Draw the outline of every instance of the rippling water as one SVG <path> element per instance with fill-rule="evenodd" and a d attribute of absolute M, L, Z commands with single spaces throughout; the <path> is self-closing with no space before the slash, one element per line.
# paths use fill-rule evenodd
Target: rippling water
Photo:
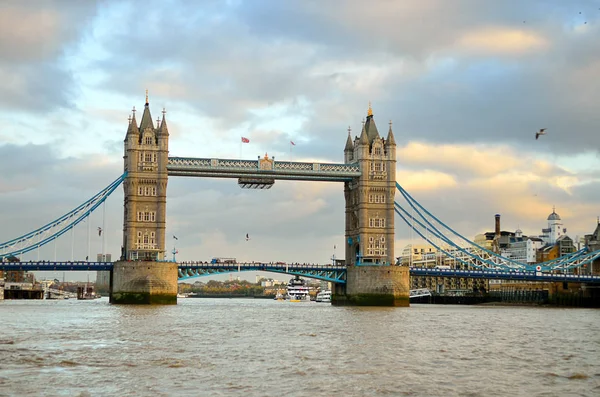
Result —
<path fill-rule="evenodd" d="M 243 299 L 180 299 L 178 306 L 112 306 L 105 298 L 95 301 L 0 301 L 0 396 L 306 396 L 310 395 L 379 396 L 600 396 L 600 310 L 515 307 L 413 305 L 409 308 L 368 308 L 336 307 L 319 303 L 299 303 Z"/>

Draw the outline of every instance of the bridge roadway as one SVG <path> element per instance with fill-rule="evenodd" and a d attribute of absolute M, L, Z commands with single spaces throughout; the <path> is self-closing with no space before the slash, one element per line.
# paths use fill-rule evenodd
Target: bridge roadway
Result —
<path fill-rule="evenodd" d="M 181 280 L 210 275 L 246 271 L 263 271 L 302 276 L 329 281 L 342 284 L 346 282 L 346 267 L 342 266 L 294 263 L 290 264 L 280 262 L 262 263 L 258 262 L 227 264 L 214 264 L 206 262 L 182 262 L 178 264 L 179 278 Z M 578 282 L 600 284 L 600 275 L 584 275 L 534 272 L 530 271 L 469 270 L 424 268 L 410 267 L 410 276 L 424 276 L 474 278 L 499 279 L 506 280 L 562 282 Z M 23 271 L 103 271 L 112 270 L 114 264 L 109 262 L 63 261 L 30 261 L 28 262 L 0 262 L 0 270 L 8 271 L 12 270 Z"/>

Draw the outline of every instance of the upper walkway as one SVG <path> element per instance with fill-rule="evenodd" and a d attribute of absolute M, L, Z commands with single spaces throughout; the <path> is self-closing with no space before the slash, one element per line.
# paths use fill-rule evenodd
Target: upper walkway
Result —
<path fill-rule="evenodd" d="M 254 262 L 246 263 L 216 264 L 205 262 L 182 262 L 178 264 L 179 280 L 189 279 L 204 276 L 245 271 L 262 271 L 303 276 L 342 284 L 346 282 L 346 266 L 274 262 L 268 263 Z M 561 282 L 578 282 L 600 284 L 600 275 L 589 275 L 554 273 L 546 273 L 530 271 L 476 270 L 467 270 L 428 268 L 410 267 L 410 276 L 419 276 L 474 278 L 506 280 Z M 28 262 L 0 262 L 0 270 L 8 271 L 12 270 L 29 271 L 104 271 L 113 269 L 114 264 L 109 262 L 90 262 L 80 261 L 76 262 L 64 261 L 57 262 L 43 261 L 32 261 Z"/>
<path fill-rule="evenodd" d="M 282 180 L 326 181 L 341 182 L 349 181 L 360 176 L 361 172 L 358 163 L 349 164 L 293 162 L 283 161 L 277 161 L 266 156 L 257 160 L 247 160 L 204 158 L 169 157 L 167 168 L 168 176 L 185 176 L 231 178 L 248 178 Z"/>

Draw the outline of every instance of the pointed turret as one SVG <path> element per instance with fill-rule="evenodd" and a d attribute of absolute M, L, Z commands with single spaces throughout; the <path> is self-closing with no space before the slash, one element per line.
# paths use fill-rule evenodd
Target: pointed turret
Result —
<path fill-rule="evenodd" d="M 162 113 L 163 115 L 158 132 L 158 135 L 161 136 L 169 136 L 168 127 L 167 128 L 166 117 L 166 111 L 163 107 Z"/>
<path fill-rule="evenodd" d="M 144 110 L 142 118 L 139 129 L 141 131 L 143 131 L 147 128 L 154 130 L 154 126 L 151 114 L 150 115 L 149 105 L 147 102 L 144 107 Z"/>
<path fill-rule="evenodd" d="M 361 133 L 358 144 L 361 145 L 369 145 L 369 141 L 366 130 L 365 125 L 367 124 L 363 124 L 362 130 Z"/>
<path fill-rule="evenodd" d="M 396 145 L 395 138 L 394 140 L 394 135 L 392 131 L 392 122 L 390 119 L 389 125 L 389 129 L 388 134 L 386 140 L 386 146 Z"/>
<path fill-rule="evenodd" d="M 126 140 L 129 136 L 133 135 L 137 137 L 139 135 L 139 131 L 136 120 L 135 113 L 136 111 L 134 106 L 132 110 L 133 116 L 129 118 L 129 123 L 126 135 Z"/>
<path fill-rule="evenodd" d="M 348 127 L 348 135 L 347 140 L 344 151 L 347 152 L 352 152 L 354 149 L 351 136 L 351 127 Z"/>
<path fill-rule="evenodd" d="M 369 102 L 368 116 L 367 117 L 365 125 L 367 136 L 369 143 L 373 143 L 374 140 L 380 138 L 378 131 L 373 118 L 373 114 L 371 106 L 371 103 Z"/>

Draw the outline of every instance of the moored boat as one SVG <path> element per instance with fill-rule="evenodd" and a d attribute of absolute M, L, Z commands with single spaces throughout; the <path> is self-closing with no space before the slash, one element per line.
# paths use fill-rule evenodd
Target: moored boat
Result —
<path fill-rule="evenodd" d="M 323 290 L 318 293 L 316 297 L 316 302 L 331 302 L 331 290 Z"/>
<path fill-rule="evenodd" d="M 296 276 L 290 280 L 287 285 L 287 293 L 286 298 L 291 302 L 310 301 L 309 290 L 306 280 L 302 279 L 298 276 Z"/>

